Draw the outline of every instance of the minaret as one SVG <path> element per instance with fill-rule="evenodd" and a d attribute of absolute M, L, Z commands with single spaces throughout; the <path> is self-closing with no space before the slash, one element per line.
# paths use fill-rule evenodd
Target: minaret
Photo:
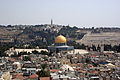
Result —
<path fill-rule="evenodd" d="M 51 18 L 51 27 L 53 24 L 53 20 Z"/>

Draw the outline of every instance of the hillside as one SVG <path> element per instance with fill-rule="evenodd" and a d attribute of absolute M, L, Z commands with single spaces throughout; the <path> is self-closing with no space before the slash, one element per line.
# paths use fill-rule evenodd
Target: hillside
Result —
<path fill-rule="evenodd" d="M 69 45 L 73 45 L 72 44 L 71 42 L 75 42 L 87 45 L 93 45 L 91 44 L 97 45 L 102 43 L 107 44 L 111 44 L 113 45 L 120 44 L 120 28 L 93 28 L 95 27 L 89 28 L 82 28 L 66 26 L 61 25 L 57 25 L 53 24 L 54 25 L 47 24 L 43 24 L 45 25 L 16 25 L 10 26 L 12 25 L 4 26 L 0 25 L 0 42 L 3 43 L 12 43 L 14 45 L 20 46 L 24 45 L 39 46 L 46 46 L 50 45 L 54 43 L 54 39 L 56 36 L 61 34 L 61 35 L 65 36 L 68 40 Z"/>
<path fill-rule="evenodd" d="M 48 24 L 44 24 L 46 25 L 28 25 L 30 26 L 22 25 L 10 26 L 10 25 L 2 27 L 0 27 L 0 42 L 2 43 L 6 42 L 10 42 L 15 44 L 22 45 L 27 44 L 39 46 L 42 45 L 40 46 L 46 45 L 50 45 L 54 42 L 54 38 L 58 35 L 61 35 L 59 34 L 66 36 L 69 41 L 79 39 L 81 39 L 84 35 L 86 33 L 76 32 L 80 29 L 76 27 L 65 26 L 59 25 L 52 25 L 52 26 Z"/>

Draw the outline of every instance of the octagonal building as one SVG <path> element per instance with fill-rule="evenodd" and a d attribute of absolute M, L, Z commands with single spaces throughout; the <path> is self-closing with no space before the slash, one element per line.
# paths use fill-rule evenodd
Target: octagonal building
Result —
<path fill-rule="evenodd" d="M 65 52 L 69 51 L 74 50 L 74 47 L 72 46 L 68 46 L 67 43 L 67 39 L 62 35 L 60 35 L 56 37 L 53 45 L 49 46 L 48 45 L 48 50 L 51 52 L 57 52 L 55 53 L 61 52 Z"/>

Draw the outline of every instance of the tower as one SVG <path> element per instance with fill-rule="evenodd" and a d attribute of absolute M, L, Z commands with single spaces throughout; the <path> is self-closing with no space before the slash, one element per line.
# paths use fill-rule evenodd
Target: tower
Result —
<path fill-rule="evenodd" d="M 53 24 L 53 20 L 51 18 L 51 27 Z"/>
<path fill-rule="evenodd" d="M 104 41 L 101 41 L 101 52 L 105 51 L 104 50 Z"/>

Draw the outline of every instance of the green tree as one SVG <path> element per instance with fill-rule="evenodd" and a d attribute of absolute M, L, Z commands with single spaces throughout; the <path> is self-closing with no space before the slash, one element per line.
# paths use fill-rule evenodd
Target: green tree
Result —
<path fill-rule="evenodd" d="M 38 71 L 37 74 L 39 77 L 50 77 L 50 72 L 48 68 L 47 69 L 47 64 L 42 64 L 41 67 L 41 71 Z"/>
<path fill-rule="evenodd" d="M 95 45 L 92 45 L 93 52 L 94 51 L 96 51 L 97 50 Z"/>
<path fill-rule="evenodd" d="M 31 58 L 28 56 L 24 56 L 23 59 L 25 61 L 31 61 Z"/>
<path fill-rule="evenodd" d="M 34 54 L 39 54 L 39 52 L 35 50 L 31 52 Z"/>
<path fill-rule="evenodd" d="M 97 49 L 97 51 L 100 52 L 101 50 L 100 46 L 98 44 Z"/>
<path fill-rule="evenodd" d="M 40 54 L 44 55 L 48 55 L 50 54 L 46 51 L 41 51 Z"/>

